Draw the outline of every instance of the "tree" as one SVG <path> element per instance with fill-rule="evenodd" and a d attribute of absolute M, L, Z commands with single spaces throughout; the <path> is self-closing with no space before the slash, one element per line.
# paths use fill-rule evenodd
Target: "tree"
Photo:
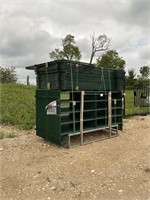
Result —
<path fill-rule="evenodd" d="M 56 49 L 53 51 L 49 53 L 51 59 L 54 60 L 62 59 L 73 60 L 80 60 L 81 58 L 81 53 L 78 46 L 75 45 L 76 43 L 74 38 L 75 37 L 70 34 L 69 34 L 63 39 L 62 40 L 62 44 L 63 50 Z"/>
<path fill-rule="evenodd" d="M 145 66 L 141 67 L 139 71 L 140 73 L 140 75 L 138 75 L 137 86 L 139 87 L 148 86 L 149 84 L 149 82 L 150 78 L 149 80 L 150 76 L 149 78 L 150 74 L 150 67 L 148 66 Z"/>
<path fill-rule="evenodd" d="M 139 71 L 140 71 L 141 77 L 143 79 L 149 79 L 150 77 L 150 67 L 148 66 L 145 66 L 141 67 Z"/>
<path fill-rule="evenodd" d="M 136 77 L 136 73 L 135 73 L 134 69 L 129 69 L 128 72 L 128 76 L 126 76 L 126 87 L 127 89 L 131 89 L 135 86 L 137 81 Z"/>
<path fill-rule="evenodd" d="M 51 59 L 54 60 L 64 59 L 64 55 L 63 51 L 58 50 L 60 49 L 56 49 L 50 53 L 49 54 Z"/>
<path fill-rule="evenodd" d="M 134 70 L 135 69 L 131 69 L 129 70 L 128 71 L 128 79 L 130 80 L 134 80 L 136 76 L 136 74 Z"/>
<path fill-rule="evenodd" d="M 97 65 L 98 67 L 102 67 L 114 69 L 124 69 L 125 65 L 125 59 L 124 61 L 122 57 L 119 57 L 118 52 L 117 52 L 114 50 L 110 50 L 106 52 L 102 55 L 102 56 L 97 59 Z"/>
<path fill-rule="evenodd" d="M 0 83 L 16 83 L 18 78 L 15 70 L 15 67 L 5 67 L 5 68 L 0 66 Z"/>
<path fill-rule="evenodd" d="M 101 51 L 105 51 L 109 49 L 108 48 L 110 44 L 110 41 L 112 41 L 108 38 L 107 37 L 105 34 L 101 35 L 100 35 L 97 37 L 96 38 L 94 33 L 91 37 L 92 43 L 92 51 L 90 59 L 90 64 L 92 64 L 93 59 L 96 53 Z"/>

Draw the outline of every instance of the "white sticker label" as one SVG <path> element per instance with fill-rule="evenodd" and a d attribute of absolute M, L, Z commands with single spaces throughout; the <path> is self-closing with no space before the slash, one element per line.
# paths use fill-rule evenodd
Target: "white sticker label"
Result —
<path fill-rule="evenodd" d="M 45 108 L 47 112 L 47 115 L 56 115 L 57 113 L 57 109 L 56 108 L 57 102 L 55 101 L 53 101 L 49 103 Z"/>

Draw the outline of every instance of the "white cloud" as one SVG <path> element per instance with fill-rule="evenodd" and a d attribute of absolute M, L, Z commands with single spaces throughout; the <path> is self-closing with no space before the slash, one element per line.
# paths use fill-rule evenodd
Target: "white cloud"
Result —
<path fill-rule="evenodd" d="M 0 51 L 0 65 L 7 66 L 15 66 L 18 71 L 21 82 L 25 82 L 26 78 L 25 66 L 35 64 L 42 62 L 46 62 L 50 59 L 48 53 L 54 49 L 61 47 L 61 38 L 64 38 L 69 33 L 75 36 L 76 41 L 82 52 L 82 61 L 88 62 L 90 58 L 91 46 L 90 36 L 94 31 L 96 35 L 105 34 L 112 39 L 111 49 L 115 49 L 126 61 L 126 70 L 130 69 L 131 67 L 138 71 L 139 67 L 150 64 L 148 55 L 149 49 L 149 25 L 150 1 L 148 0 L 80 0 L 82 1 L 76 0 L 50 0 L 34 0 L 30 1 L 20 0 L 15 1 L 7 0 L 1 2 L 1 29 L 2 27 L 0 42 L 1 40 Z M 32 73 L 31 77 L 35 78 Z"/>

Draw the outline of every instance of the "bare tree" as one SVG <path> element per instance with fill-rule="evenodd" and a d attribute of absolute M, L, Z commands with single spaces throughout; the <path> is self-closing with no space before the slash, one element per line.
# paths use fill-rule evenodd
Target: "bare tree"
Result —
<path fill-rule="evenodd" d="M 92 64 L 93 58 L 94 57 L 96 52 L 104 51 L 108 50 L 111 40 L 108 38 L 107 37 L 105 34 L 101 35 L 100 35 L 97 37 L 96 38 L 94 32 L 92 36 L 91 35 L 92 45 L 92 51 L 90 60 L 90 64 Z"/>

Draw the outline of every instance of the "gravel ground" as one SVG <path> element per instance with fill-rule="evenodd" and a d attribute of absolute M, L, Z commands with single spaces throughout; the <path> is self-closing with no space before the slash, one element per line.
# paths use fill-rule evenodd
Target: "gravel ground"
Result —
<path fill-rule="evenodd" d="M 1 176 L 0 195 L 0 199 L 5 200 L 77 200 L 127 200 L 150 200 L 150 116 L 139 116 L 126 119 L 124 121 L 124 130 L 119 132 L 119 136 L 111 139 L 105 140 L 74 148 L 68 149 L 47 142 L 35 135 L 34 131 L 30 132 L 21 132 L 11 127 L 7 127 L 1 126 L 1 131 L 8 133 L 9 131 L 15 134 L 15 138 L 5 138 L 0 141 L 0 170 Z"/>

